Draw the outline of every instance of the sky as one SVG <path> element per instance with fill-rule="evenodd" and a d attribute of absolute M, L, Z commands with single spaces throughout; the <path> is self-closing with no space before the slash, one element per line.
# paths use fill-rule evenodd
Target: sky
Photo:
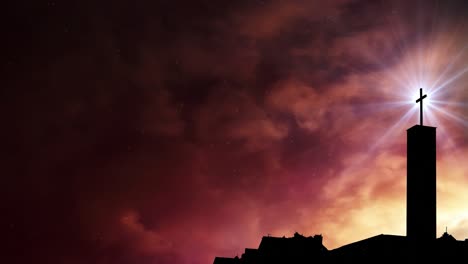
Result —
<path fill-rule="evenodd" d="M 184 264 L 212 263 L 215 256 L 240 257 L 245 248 L 257 248 L 263 236 L 323 235 L 323 244 L 330 249 L 379 234 L 406 235 L 406 130 L 419 122 L 419 105 L 415 103 L 421 87 L 428 97 L 424 101 L 424 125 L 437 127 L 437 235 L 446 230 L 460 241 L 468 237 L 468 142 L 468 6 L 465 1 L 350 1 L 346 0 L 236 1 L 131 1 L 127 0 L 35 1 L 22 0 L 4 3 L 1 58 L 0 118 L 2 122 L 1 211 L 2 248 L 9 263 Z"/>

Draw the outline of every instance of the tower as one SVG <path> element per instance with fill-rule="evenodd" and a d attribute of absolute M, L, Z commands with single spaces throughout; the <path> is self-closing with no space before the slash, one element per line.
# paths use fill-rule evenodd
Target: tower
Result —
<path fill-rule="evenodd" d="M 419 241 L 430 241 L 436 239 L 436 128 L 422 125 L 415 125 L 407 130 L 407 220 L 406 218 L 407 237 L 412 240 Z"/>
<path fill-rule="evenodd" d="M 406 220 L 407 238 L 413 241 L 424 242 L 433 241 L 436 237 L 436 127 L 423 126 L 423 101 L 428 95 L 423 95 L 422 88 L 420 88 L 420 96 L 416 101 L 420 106 L 420 125 L 416 125 L 407 130 L 407 216 Z"/>

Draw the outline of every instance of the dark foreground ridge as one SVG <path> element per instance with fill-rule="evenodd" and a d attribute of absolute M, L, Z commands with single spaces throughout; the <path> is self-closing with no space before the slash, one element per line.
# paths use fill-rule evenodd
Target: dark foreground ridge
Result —
<path fill-rule="evenodd" d="M 456 263 L 466 263 L 468 260 L 468 239 L 464 240 L 457 240 L 452 236 L 447 233 L 432 241 L 427 241 L 423 242 L 410 240 L 405 236 L 389 235 L 382 234 L 349 244 L 329 251 L 322 243 L 322 236 L 318 235 L 306 237 L 299 234 L 295 233 L 293 237 L 263 237 L 258 249 L 254 249 L 246 248 L 241 257 L 228 258 L 220 257 L 215 257 L 214 264 L 266 264 L 285 263 L 289 264 L 338 263 L 406 263 L 410 261 L 415 263 L 438 261 L 445 263 L 449 261 Z"/>

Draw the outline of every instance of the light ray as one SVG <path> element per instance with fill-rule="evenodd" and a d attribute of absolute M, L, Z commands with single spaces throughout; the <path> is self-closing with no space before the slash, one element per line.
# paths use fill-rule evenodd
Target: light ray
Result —
<path fill-rule="evenodd" d="M 464 102 L 453 102 L 447 101 L 435 100 L 431 100 L 431 103 L 436 105 L 445 106 L 449 106 L 462 107 L 468 107 L 468 103 Z"/>
<path fill-rule="evenodd" d="M 449 131 L 443 126 L 438 126 L 437 128 L 438 132 L 437 134 L 439 138 L 443 139 L 447 144 L 447 149 L 445 149 L 449 151 L 444 151 L 444 156 L 449 156 L 447 157 L 456 163 L 460 163 L 460 159 L 458 155 L 455 154 L 458 149 L 458 148 L 453 139 L 450 135 Z M 440 124 L 442 123 L 438 116 L 434 114 L 429 114 L 427 117 L 428 120 L 433 121 L 432 123 L 436 124 Z"/>
<path fill-rule="evenodd" d="M 446 109 L 441 108 L 437 106 L 434 105 L 430 107 L 433 108 L 438 112 L 448 117 L 453 120 L 454 120 L 458 122 L 464 126 L 468 127 L 468 121 L 461 117 L 445 110 Z"/>
<path fill-rule="evenodd" d="M 452 69 L 455 64 L 465 51 L 468 46 L 468 45 L 467 45 L 458 52 L 458 53 L 452 60 L 449 64 L 439 76 L 433 83 L 429 88 L 429 90 L 432 90 L 442 79 L 448 72 L 448 71 Z"/>
<path fill-rule="evenodd" d="M 468 72 L 468 67 L 465 68 L 457 73 L 453 76 L 447 80 L 442 84 L 436 88 L 431 92 L 434 94 L 438 92 L 438 91 L 445 87 L 449 84 L 450 84 L 462 76 L 467 72 Z"/>
<path fill-rule="evenodd" d="M 372 152 L 378 147 L 382 144 L 382 142 L 386 141 L 389 136 L 394 133 L 395 130 L 402 127 L 404 123 L 408 123 L 407 122 L 411 116 L 416 114 L 418 112 L 414 111 L 418 108 L 414 108 L 409 109 L 393 126 L 385 132 L 383 136 L 378 139 L 369 149 L 369 152 Z"/>
<path fill-rule="evenodd" d="M 412 102 L 406 101 L 392 101 L 394 102 L 389 102 L 371 103 L 367 103 L 356 105 L 355 106 L 355 107 L 372 111 L 373 112 L 380 112 L 385 110 L 394 109 L 399 109 L 404 107 L 408 107 L 408 105 L 412 104 Z"/>
<path fill-rule="evenodd" d="M 386 130 L 385 134 L 381 137 L 372 145 L 370 147 L 367 152 L 367 155 L 362 156 L 351 165 L 346 168 L 346 172 L 351 172 L 355 170 L 361 166 L 365 163 L 371 158 L 375 156 L 374 151 L 384 142 L 398 129 L 404 126 L 404 125 L 411 117 L 416 115 L 416 111 L 414 110 L 417 108 L 410 108 L 390 129 Z"/>

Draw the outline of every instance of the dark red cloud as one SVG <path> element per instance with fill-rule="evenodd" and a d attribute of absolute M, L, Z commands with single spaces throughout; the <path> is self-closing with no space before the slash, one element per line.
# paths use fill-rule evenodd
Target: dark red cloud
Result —
<path fill-rule="evenodd" d="M 405 100 L 418 75 L 425 75 L 429 83 L 447 83 L 438 98 L 458 103 L 444 106 L 449 114 L 435 114 L 427 120 L 438 127 L 439 143 L 439 226 L 451 225 L 460 240 L 466 235 L 466 221 L 462 183 L 466 183 L 466 166 L 457 159 L 466 153 L 465 88 L 466 5 L 461 1 L 440 2 L 299 1 L 159 1 L 140 3 L 123 1 L 11 2 L 7 18 L 9 24 L 2 52 L 6 74 L 0 94 L 3 147 L 2 218 L 0 222 L 5 235 L 7 258 L 13 262 L 70 263 L 208 263 L 216 256 L 239 256 L 245 247 L 256 247 L 263 235 L 289 236 L 296 231 L 306 234 L 323 233 L 325 245 L 331 248 L 378 233 L 404 234 L 405 129 L 417 122 L 415 114 L 399 123 L 408 107 L 389 107 L 391 102 Z"/>

